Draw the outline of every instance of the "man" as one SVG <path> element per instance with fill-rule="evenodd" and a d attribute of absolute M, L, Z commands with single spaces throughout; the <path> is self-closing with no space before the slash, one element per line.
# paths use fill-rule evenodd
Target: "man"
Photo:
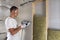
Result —
<path fill-rule="evenodd" d="M 17 20 L 16 22 L 15 17 L 19 16 L 18 15 L 18 8 L 16 6 L 12 6 L 10 9 L 10 17 L 6 18 L 5 23 L 5 24 L 7 31 L 7 40 L 21 40 L 21 33 L 22 29 L 21 31 L 21 26 L 17 26 Z"/>

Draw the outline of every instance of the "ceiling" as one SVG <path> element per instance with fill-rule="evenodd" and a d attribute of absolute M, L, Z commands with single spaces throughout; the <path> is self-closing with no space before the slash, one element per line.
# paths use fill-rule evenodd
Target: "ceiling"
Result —
<path fill-rule="evenodd" d="M 13 5 L 16 6 L 20 6 L 20 4 L 30 1 L 33 1 L 31 0 L 0 0 L 0 4 L 5 4 L 13 6 Z M 37 2 L 44 1 L 46 0 L 36 0 Z"/>
<path fill-rule="evenodd" d="M 0 0 L 1 4 L 11 5 L 12 7 L 12 5 L 19 6 L 20 4 L 20 0 Z"/>

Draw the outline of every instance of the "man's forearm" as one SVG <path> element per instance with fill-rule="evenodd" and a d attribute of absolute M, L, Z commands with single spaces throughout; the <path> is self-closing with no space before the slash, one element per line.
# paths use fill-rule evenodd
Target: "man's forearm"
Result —
<path fill-rule="evenodd" d="M 19 27 L 15 28 L 16 29 L 14 30 L 21 29 L 21 26 L 17 26 Z"/>
<path fill-rule="evenodd" d="M 17 33 L 17 31 L 18 33 L 20 29 L 21 31 L 21 27 L 20 26 L 16 28 L 15 28 L 12 34 L 13 35 Z"/>

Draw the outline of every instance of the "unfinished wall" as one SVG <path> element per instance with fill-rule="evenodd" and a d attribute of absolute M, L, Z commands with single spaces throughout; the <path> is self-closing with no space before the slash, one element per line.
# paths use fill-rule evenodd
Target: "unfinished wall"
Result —
<path fill-rule="evenodd" d="M 47 36 L 47 32 L 45 31 L 47 31 L 46 26 L 46 15 L 44 14 L 46 14 L 45 10 L 47 10 L 45 8 L 46 4 L 45 6 L 45 1 L 43 2 L 38 2 L 35 6 L 35 14 L 33 20 L 33 40 L 46 40 Z"/>
<path fill-rule="evenodd" d="M 19 15 L 18 18 L 19 20 L 18 21 L 19 25 L 22 20 L 27 20 L 31 21 L 31 25 L 27 28 L 25 30 L 26 34 L 25 32 L 26 36 L 25 34 L 25 40 L 32 40 L 33 33 L 33 29 L 32 22 L 33 24 L 32 19 L 32 5 L 33 4 L 29 3 L 25 5 L 20 7 L 19 11 Z"/>
<path fill-rule="evenodd" d="M 48 27 L 52 29 L 60 29 L 60 0 L 48 0 Z"/>
<path fill-rule="evenodd" d="M 60 40 L 60 0 L 48 0 L 48 29 L 49 27 L 48 31 L 47 40 Z M 57 30 L 56 31 L 56 29 L 57 29 Z"/>
<path fill-rule="evenodd" d="M 35 8 L 35 14 L 38 15 L 42 16 L 46 16 L 46 2 L 44 1 L 42 2 L 40 2 L 36 3 Z"/>

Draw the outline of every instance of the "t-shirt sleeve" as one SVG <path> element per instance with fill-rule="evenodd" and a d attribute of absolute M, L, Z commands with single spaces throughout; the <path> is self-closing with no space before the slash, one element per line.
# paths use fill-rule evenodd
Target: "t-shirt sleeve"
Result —
<path fill-rule="evenodd" d="M 14 28 L 14 23 L 13 22 L 15 21 L 12 20 L 8 20 L 6 24 L 7 29 Z"/>

